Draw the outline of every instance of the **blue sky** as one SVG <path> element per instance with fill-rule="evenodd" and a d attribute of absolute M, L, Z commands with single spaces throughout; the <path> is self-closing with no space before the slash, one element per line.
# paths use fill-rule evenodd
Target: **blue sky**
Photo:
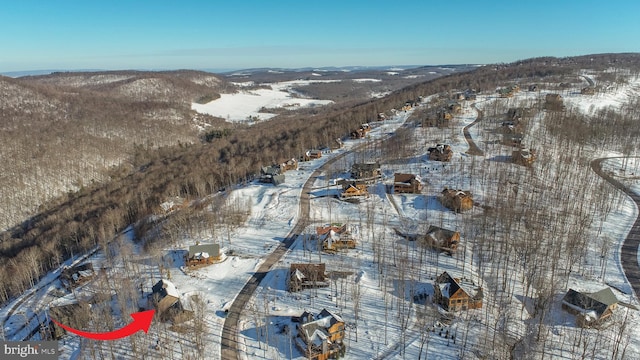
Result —
<path fill-rule="evenodd" d="M 506 62 L 538 56 L 566 56 L 610 52 L 640 52 L 640 1 L 545 0 L 533 1 L 378 1 L 289 0 L 182 1 L 120 1 L 74 1 L 66 0 L 44 1 L 3 1 L 0 7 L 0 72 L 43 69 L 234 69 L 260 67 L 310 67 L 364 65 L 411 65 Z"/>

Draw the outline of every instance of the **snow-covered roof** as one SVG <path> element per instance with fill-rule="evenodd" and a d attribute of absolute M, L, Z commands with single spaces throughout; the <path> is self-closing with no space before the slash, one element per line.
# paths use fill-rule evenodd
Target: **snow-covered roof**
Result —
<path fill-rule="evenodd" d="M 176 298 L 180 298 L 180 294 L 174 284 L 168 280 L 164 279 L 161 279 L 157 284 L 153 286 L 153 291 L 159 293 L 160 293 L 165 296 L 171 296 Z"/>
<path fill-rule="evenodd" d="M 325 341 L 327 341 L 329 335 L 327 329 L 339 322 L 344 323 L 343 319 L 339 316 L 325 309 L 324 309 L 314 318 L 316 320 L 305 323 L 301 325 L 301 330 L 305 332 L 306 338 L 315 345 L 320 346 Z"/>
<path fill-rule="evenodd" d="M 200 260 L 201 259 L 206 259 L 210 257 L 209 253 L 205 252 L 199 252 L 194 255 L 194 259 Z"/>

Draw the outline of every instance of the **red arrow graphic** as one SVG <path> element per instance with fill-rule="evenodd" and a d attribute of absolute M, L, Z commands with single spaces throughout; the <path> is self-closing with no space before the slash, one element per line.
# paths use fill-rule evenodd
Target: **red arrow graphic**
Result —
<path fill-rule="evenodd" d="M 133 322 L 120 329 L 104 333 L 99 333 L 87 332 L 75 329 L 62 324 L 55 320 L 51 319 L 54 323 L 68 331 L 83 337 L 99 340 L 114 340 L 130 336 L 136 332 L 142 330 L 147 333 L 153 318 L 155 310 L 149 310 L 145 311 L 139 312 L 130 315 L 134 320 Z"/>

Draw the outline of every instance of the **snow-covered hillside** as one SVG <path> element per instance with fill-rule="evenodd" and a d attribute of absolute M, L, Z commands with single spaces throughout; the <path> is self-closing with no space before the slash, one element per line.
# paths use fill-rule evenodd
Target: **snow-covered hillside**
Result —
<path fill-rule="evenodd" d="M 301 189 L 313 172 L 335 156 L 344 156 L 311 181 L 310 214 L 305 231 L 266 275 L 239 319 L 238 356 L 245 359 L 304 358 L 296 345 L 294 315 L 327 309 L 346 321 L 345 340 L 348 359 L 603 358 L 640 359 L 640 340 L 633 335 L 640 331 L 638 303 L 620 263 L 621 244 L 639 213 L 633 202 L 601 180 L 588 166 L 590 159 L 619 155 L 589 144 L 583 149 L 569 149 L 547 130 L 551 114 L 540 105 L 547 93 L 555 92 L 544 88 L 538 91 L 520 92 L 511 98 L 500 98 L 493 94 L 479 94 L 474 104 L 464 100 L 461 112 L 445 128 L 408 127 L 411 156 L 401 160 L 380 158 L 380 140 L 398 131 L 414 110 L 396 112 L 391 119 L 375 124 L 366 139 L 345 141 L 345 146 L 285 173 L 286 183 L 276 186 L 255 182 L 239 185 L 225 194 L 227 203 L 247 203 L 251 213 L 245 223 L 234 229 L 217 228 L 197 235 L 185 231 L 175 244 L 154 257 L 133 246 L 127 261 L 112 264 L 107 273 L 114 278 L 136 267 L 146 295 L 157 280 L 170 277 L 180 293 L 183 304 L 194 304 L 193 298 L 205 299 L 200 314 L 206 328 L 203 355 L 199 355 L 193 334 L 166 323 L 154 322 L 148 335 L 140 334 L 115 346 L 100 343 L 91 349 L 126 359 L 134 357 L 130 344 L 135 342 L 138 355 L 181 358 L 221 358 L 221 332 L 231 304 L 250 277 L 287 236 L 298 220 Z M 620 304 L 604 328 L 581 329 L 575 316 L 562 309 L 562 300 L 568 289 L 594 293 L 609 286 Z M 434 304 L 435 278 L 445 271 L 460 279 L 468 287 L 482 287 L 483 308 L 449 313 Z M 538 159 L 531 168 L 511 163 L 512 147 L 503 144 L 500 128 L 508 107 L 534 108 L 526 126 L 525 145 L 536 148 Z M 568 110 L 589 113 L 597 108 L 618 102 L 621 107 L 640 94 L 637 78 L 630 78 L 627 85 L 607 88 L 594 96 L 581 95 L 577 87 L 561 92 Z M 19 330 L 28 309 L 44 309 L 44 300 L 53 296 L 57 283 L 51 276 L 40 284 L 35 296 L 27 294 L 0 311 L 0 318 L 6 316 L 4 333 L 19 339 L 30 329 Z M 353 162 L 381 161 L 382 180 L 368 186 L 370 195 L 357 201 L 343 201 L 334 196 L 340 191 L 337 180 L 347 176 Z M 217 112 L 243 104 L 235 120 L 258 115 L 261 107 L 293 100 L 282 84 L 258 94 L 238 94 L 205 105 Z M 313 239 L 316 227 L 332 223 L 349 223 L 357 230 L 357 248 L 332 254 L 319 251 Z M 329 286 L 292 293 L 286 290 L 291 263 L 323 262 L 330 277 Z M 460 232 L 460 246 L 453 254 L 437 251 L 398 234 L 423 234 L 431 224 Z M 195 270 L 185 269 L 183 252 L 194 243 L 219 243 L 224 254 L 221 262 Z M 437 198 L 444 187 L 472 191 L 474 208 L 458 214 L 445 208 Z M 603 168 L 637 190 L 640 162 L 611 159 Z M 421 194 L 389 194 L 395 172 L 417 174 L 426 184 Z M 455 154 L 449 163 L 429 161 L 426 149 L 438 143 L 450 144 Z M 62 359 L 85 358 L 91 354 L 86 345 L 80 353 L 78 337 L 66 338 Z M 481 111 L 484 117 L 468 130 L 484 155 L 469 155 L 462 128 L 477 119 Z M 567 243 L 583 239 L 584 251 L 571 255 Z M 105 260 L 100 253 L 91 259 L 97 269 Z"/>

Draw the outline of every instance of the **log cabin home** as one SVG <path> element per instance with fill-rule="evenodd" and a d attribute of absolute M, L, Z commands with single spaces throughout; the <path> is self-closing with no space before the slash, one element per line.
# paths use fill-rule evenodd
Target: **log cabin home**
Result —
<path fill-rule="evenodd" d="M 172 321 L 176 316 L 184 311 L 184 309 L 180 301 L 180 294 L 174 284 L 168 280 L 162 279 L 152 287 L 152 292 L 147 299 L 150 306 L 156 309 L 156 316 L 162 321 Z"/>
<path fill-rule="evenodd" d="M 379 162 L 369 162 L 367 163 L 354 163 L 351 168 L 350 173 L 351 177 L 356 180 L 365 179 L 375 179 L 380 178 L 382 174 Z"/>
<path fill-rule="evenodd" d="M 586 328 L 599 326 L 612 316 L 614 310 L 616 309 L 618 302 L 617 298 L 610 288 L 607 287 L 595 293 L 581 292 L 571 289 L 566 293 L 562 300 L 562 309 L 576 316 L 576 322 L 578 326 Z"/>
<path fill-rule="evenodd" d="M 471 192 L 467 191 L 457 190 L 445 188 L 442 192 L 439 198 L 442 204 L 446 207 L 456 212 L 462 212 L 467 211 L 473 208 L 473 200 Z"/>
<path fill-rule="evenodd" d="M 427 151 L 429 155 L 429 160 L 446 162 L 450 161 L 453 155 L 453 151 L 450 145 L 446 144 L 437 144 L 436 146 L 428 148 Z"/>
<path fill-rule="evenodd" d="M 447 311 L 465 311 L 471 309 L 478 309 L 482 308 L 483 302 L 483 291 L 481 287 L 477 287 L 471 282 L 462 281 L 462 279 L 453 277 L 446 271 L 436 278 L 434 288 L 434 301 Z"/>
<path fill-rule="evenodd" d="M 60 280 L 62 284 L 66 289 L 70 290 L 88 282 L 95 277 L 96 273 L 95 272 L 92 263 L 86 263 L 68 267 L 64 267 L 61 272 L 60 276 Z"/>
<path fill-rule="evenodd" d="M 561 111 L 565 110 L 565 107 L 563 103 L 563 99 L 562 96 L 556 93 L 548 93 L 550 94 L 546 94 L 544 108 L 551 111 Z"/>
<path fill-rule="evenodd" d="M 326 268 L 324 263 L 292 263 L 290 266 L 288 288 L 289 292 L 297 292 L 305 289 L 312 288 L 326 287 L 329 286 L 329 282 L 326 276 Z"/>
<path fill-rule="evenodd" d="M 318 150 L 310 150 L 306 151 L 302 158 L 303 161 L 309 161 L 315 159 L 320 159 L 322 156 L 322 151 Z"/>
<path fill-rule="evenodd" d="M 339 250 L 346 249 L 354 249 L 357 244 L 351 227 L 346 224 L 335 223 L 328 226 L 316 228 L 316 235 L 322 251 L 333 253 Z"/>
<path fill-rule="evenodd" d="M 340 194 L 339 198 L 343 200 L 346 199 L 355 198 L 368 197 L 369 195 L 367 185 L 361 182 L 355 181 L 347 181 L 343 183 L 343 189 Z"/>
<path fill-rule="evenodd" d="M 460 232 L 451 230 L 432 225 L 430 225 L 425 235 L 421 239 L 424 244 L 429 247 L 447 252 L 449 255 L 456 251 L 459 245 L 460 241 Z"/>
<path fill-rule="evenodd" d="M 206 266 L 214 263 L 220 260 L 220 248 L 219 244 L 197 244 L 189 247 L 187 258 L 185 262 L 188 267 L 197 267 Z"/>
<path fill-rule="evenodd" d="M 261 167 L 261 172 L 260 176 L 259 181 L 263 183 L 270 183 L 277 186 L 285 182 L 285 176 L 282 172 L 282 168 L 281 165 L 274 165 L 268 166 Z"/>
<path fill-rule="evenodd" d="M 292 158 L 280 164 L 281 173 L 292 170 L 297 170 L 298 168 L 298 161 L 294 158 Z"/>
<path fill-rule="evenodd" d="M 393 187 L 394 193 L 410 193 L 417 194 L 421 193 L 423 186 L 420 177 L 417 175 L 412 174 L 394 173 L 394 183 Z"/>
<path fill-rule="evenodd" d="M 316 316 L 308 312 L 303 313 L 297 326 L 297 335 L 295 341 L 296 346 L 304 355 L 307 359 L 316 360 L 326 360 L 330 358 L 337 358 L 345 354 L 345 345 L 343 341 L 345 337 L 345 322 L 341 317 L 325 309 L 324 309 Z"/>

